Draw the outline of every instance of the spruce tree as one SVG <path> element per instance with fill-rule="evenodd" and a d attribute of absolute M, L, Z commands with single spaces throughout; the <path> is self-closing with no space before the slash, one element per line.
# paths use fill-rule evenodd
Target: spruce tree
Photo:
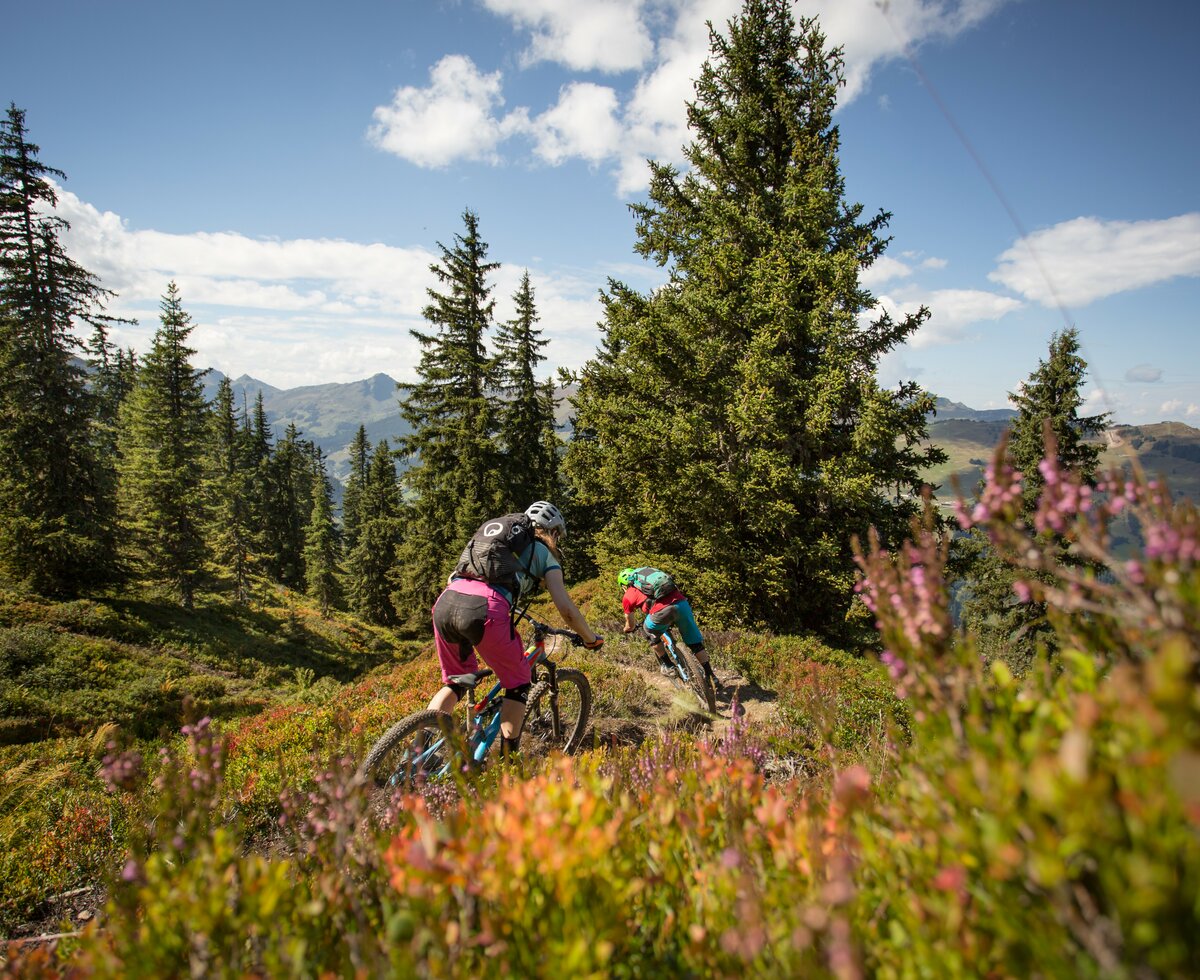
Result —
<path fill-rule="evenodd" d="M 333 520 L 333 497 L 332 486 L 320 451 L 316 450 L 313 455 L 312 490 L 313 507 L 305 533 L 304 555 L 306 591 L 318 604 L 323 617 L 341 601 L 340 571 L 341 547 L 337 530 Z"/>
<path fill-rule="evenodd" d="M 485 336 L 493 321 L 494 303 L 487 277 L 498 265 L 486 260 L 488 246 L 479 235 L 478 218 L 470 209 L 463 212 L 464 233 L 456 236 L 452 248 L 439 244 L 443 258 L 430 268 L 444 291 L 429 288 L 430 301 L 422 313 L 435 332 L 409 331 L 422 347 L 416 382 L 402 385 L 401 414 L 412 430 L 401 442 L 398 450 L 410 460 L 403 479 L 411 498 L 411 514 L 402 557 L 404 606 L 427 611 L 445 579 L 440 560 L 456 549 L 501 502 L 503 492 L 496 443 L 495 361 L 486 353 Z"/>
<path fill-rule="evenodd" d="M 1047 357 L 1009 399 L 1019 411 L 1011 426 L 1007 444 L 1007 459 L 1023 475 L 1022 520 L 1031 527 L 1045 481 L 1038 467 L 1046 452 L 1045 434 L 1048 428 L 1053 437 L 1059 467 L 1076 472 L 1086 484 L 1093 485 L 1103 444 L 1100 438 L 1108 423 L 1108 413 L 1080 417 L 1088 365 L 1079 352 L 1078 332 L 1072 327 L 1052 336 Z M 963 604 L 963 626 L 974 635 L 986 657 L 1002 659 L 1019 674 L 1028 669 L 1042 651 L 1053 656 L 1055 632 L 1047 621 L 1044 602 L 1021 602 L 1014 592 L 1015 570 L 994 552 L 985 536 L 975 529 L 957 544 L 958 558 L 966 578 L 967 596 Z M 1059 540 L 1059 560 L 1065 564 L 1073 562 L 1065 543 Z"/>
<path fill-rule="evenodd" d="M 186 345 L 194 326 L 183 306 L 177 285 L 171 281 L 161 303 L 160 324 L 133 387 L 121 407 L 118 444 L 120 452 L 118 501 L 130 551 L 145 572 L 172 589 L 184 607 L 190 610 L 206 556 L 204 529 L 207 524 L 203 484 L 208 415 L 200 372 L 189 362 L 195 351 Z"/>
<path fill-rule="evenodd" d="M 372 454 L 370 468 L 359 508 L 360 522 L 358 540 L 347 560 L 348 593 L 352 610 L 369 621 L 382 625 L 393 625 L 397 620 L 397 611 L 392 597 L 396 586 L 396 561 L 398 548 L 401 544 L 400 499 L 393 454 L 386 440 L 382 440 Z"/>
<path fill-rule="evenodd" d="M 541 351 L 547 343 L 537 326 L 539 319 L 527 270 L 514 297 L 515 317 L 499 325 L 496 335 L 497 378 L 504 396 L 499 412 L 499 436 L 504 455 L 502 470 L 505 486 L 505 510 L 521 510 L 537 499 L 559 499 L 559 452 L 561 441 L 555 429 L 555 401 L 553 381 L 537 379 L 537 365 L 546 359 Z"/>
<path fill-rule="evenodd" d="M 112 481 L 104 472 L 103 435 L 95 426 L 96 405 L 77 357 L 86 351 L 74 329 L 85 324 L 101 332 L 114 320 L 101 312 L 113 293 L 100 287 L 98 279 L 67 256 L 58 240 L 68 223 L 47 211 L 58 203 L 51 180 L 66 175 L 38 160 L 39 148 L 28 140 L 24 112 L 12 104 L 0 126 L 0 569 L 39 592 L 67 595 L 111 579 L 117 571 Z"/>
<path fill-rule="evenodd" d="M 304 549 L 305 545 L 305 530 L 311 517 L 313 506 L 313 486 L 311 476 L 311 455 L 315 447 L 308 440 L 304 440 L 294 423 L 289 423 L 284 438 L 278 441 L 267 464 L 266 486 L 267 490 L 264 512 L 265 549 L 264 556 L 268 571 L 277 581 L 295 587 L 303 588 L 305 581 Z"/>
<path fill-rule="evenodd" d="M 369 472 L 370 462 L 370 448 L 367 438 L 365 425 L 360 425 L 349 449 L 349 471 L 346 481 L 342 501 L 342 538 L 346 553 L 350 553 L 357 543 L 361 519 L 359 511 Z"/>
<path fill-rule="evenodd" d="M 576 407 L 581 433 L 568 450 L 566 468 L 580 504 L 606 516 L 596 547 L 603 568 L 643 561 L 675 570 L 704 604 L 711 621 L 764 624 L 777 629 L 835 631 L 845 623 L 855 575 L 850 540 L 875 525 L 887 541 L 904 535 L 921 489 L 920 471 L 943 456 L 920 445 L 934 399 L 913 383 L 885 391 L 875 378 L 879 359 L 916 331 L 929 312 L 864 319 L 876 304 L 859 277 L 886 249 L 887 212 L 863 219 L 862 206 L 846 201 L 838 160 L 839 134 L 832 120 L 843 64 L 841 49 L 829 50 L 814 20 L 794 21 L 789 0 L 748 0 L 723 35 L 710 26 L 711 51 L 687 108 L 691 133 L 686 174 L 652 161 L 648 202 L 634 205 L 638 252 L 669 269 L 669 282 L 650 295 L 611 281 L 605 295 L 604 350 L 583 369 Z"/>
<path fill-rule="evenodd" d="M 208 438 L 208 463 L 206 481 L 207 510 L 210 521 L 207 531 L 214 561 L 220 570 L 232 580 L 235 596 L 239 602 L 247 602 L 251 593 L 251 574 L 255 532 L 251 499 L 253 470 L 250 461 L 246 421 L 237 411 L 231 384 L 228 378 L 222 378 L 210 417 L 210 432 Z"/>
<path fill-rule="evenodd" d="M 1109 413 L 1080 417 L 1079 410 L 1083 404 L 1082 390 L 1087 374 L 1087 364 L 1081 355 L 1077 329 L 1070 328 L 1052 336 L 1047 357 L 1021 386 L 1018 391 L 1009 393 L 1009 398 L 1019 411 L 1011 426 L 1008 449 L 1013 465 L 1024 474 L 1025 504 L 1028 513 L 1032 513 L 1044 482 L 1037 466 L 1045 454 L 1045 428 L 1047 421 L 1055 439 L 1057 460 L 1060 467 L 1077 472 L 1088 484 L 1093 484 L 1103 444 L 1099 438 L 1108 425 Z"/>
<path fill-rule="evenodd" d="M 244 439 L 247 455 L 246 463 L 250 476 L 249 500 L 252 525 L 254 529 L 253 543 L 256 559 L 265 569 L 270 567 L 269 555 L 273 554 L 273 544 L 270 531 L 270 515 L 274 494 L 271 463 L 273 447 L 273 434 L 266 410 L 261 388 L 257 393 L 252 411 L 246 415 Z"/>

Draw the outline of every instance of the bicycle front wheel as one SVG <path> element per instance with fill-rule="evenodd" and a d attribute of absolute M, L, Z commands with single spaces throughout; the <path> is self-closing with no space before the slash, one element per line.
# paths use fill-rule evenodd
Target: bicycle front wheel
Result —
<path fill-rule="evenodd" d="M 360 767 L 359 772 L 372 780 L 376 786 L 411 790 L 432 779 L 440 778 L 453 772 L 455 761 L 461 757 L 461 739 L 453 715 L 435 710 L 424 710 L 409 716 L 390 728 L 374 745 Z"/>
<path fill-rule="evenodd" d="M 698 700 L 701 710 L 716 714 L 715 692 L 696 656 L 689 650 L 672 640 L 668 645 L 676 665 L 677 672 Z"/>
<path fill-rule="evenodd" d="M 540 681 L 530 689 L 522 733 L 544 749 L 558 749 L 567 754 L 573 754 L 581 745 L 591 711 L 591 693 L 589 681 L 582 672 L 567 668 L 558 668 L 555 672 L 555 680 L 553 689 L 549 680 Z"/>

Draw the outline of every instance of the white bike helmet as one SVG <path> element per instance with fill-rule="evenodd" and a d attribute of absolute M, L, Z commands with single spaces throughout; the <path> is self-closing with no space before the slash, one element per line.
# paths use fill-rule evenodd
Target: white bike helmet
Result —
<path fill-rule="evenodd" d="M 559 509 L 553 504 L 547 501 L 537 501 L 529 506 L 525 513 L 536 525 L 548 531 L 558 531 L 564 538 L 567 533 L 566 523 Z"/>

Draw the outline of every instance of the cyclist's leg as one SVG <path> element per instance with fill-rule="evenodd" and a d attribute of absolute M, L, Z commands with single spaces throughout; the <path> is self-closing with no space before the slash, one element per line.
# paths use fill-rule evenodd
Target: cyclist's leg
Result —
<path fill-rule="evenodd" d="M 687 600 L 683 600 L 673 603 L 675 611 L 675 622 L 679 629 L 680 635 L 684 642 L 702 664 L 708 662 L 708 654 L 705 648 L 703 636 L 698 627 L 692 608 Z"/>
<path fill-rule="evenodd" d="M 479 665 L 473 648 L 484 632 L 488 608 L 487 598 L 472 588 L 461 586 L 459 581 L 448 586 L 435 602 L 432 612 L 436 648 L 444 686 L 436 693 L 429 705 L 429 709 L 450 712 L 465 692 L 462 686 L 450 683 L 449 678 L 454 675 L 477 672 Z"/>
<path fill-rule="evenodd" d="M 692 608 L 687 600 L 680 600 L 674 604 L 675 612 L 675 621 L 679 629 L 681 637 L 700 663 L 706 675 L 716 687 L 718 682 L 712 668 L 709 656 L 705 647 L 703 636 L 698 627 Z"/>
<path fill-rule="evenodd" d="M 513 628 L 509 603 L 500 593 L 488 588 L 488 611 L 483 633 L 475 648 L 480 656 L 495 673 L 498 681 L 505 689 L 501 710 L 501 734 L 508 740 L 514 739 L 519 731 L 525 712 L 525 699 L 531 680 L 531 666 L 525 662 L 522 641 Z"/>
<path fill-rule="evenodd" d="M 643 623 L 643 630 L 661 667 L 674 671 L 669 658 L 663 637 L 673 622 L 673 617 L 670 606 L 666 606 L 648 613 Z"/>

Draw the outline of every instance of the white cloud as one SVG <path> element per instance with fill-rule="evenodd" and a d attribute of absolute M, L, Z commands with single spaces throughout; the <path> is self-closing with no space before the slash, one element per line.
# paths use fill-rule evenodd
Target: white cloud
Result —
<path fill-rule="evenodd" d="M 912 275 L 912 268 L 907 264 L 898 260 L 885 255 L 878 259 L 860 274 L 860 283 L 867 288 L 872 288 L 894 280 L 908 277 Z"/>
<path fill-rule="evenodd" d="M 390 104 L 377 107 L 373 114 L 375 123 L 368 132 L 369 138 L 379 147 L 420 166 L 438 168 L 460 158 L 493 163 L 498 161 L 496 146 L 524 124 L 523 109 L 499 119 L 493 113 L 504 101 L 501 92 L 501 72 L 482 74 L 470 58 L 462 55 L 446 55 L 430 70 L 430 86 L 422 89 L 406 86 L 397 89 Z"/>
<path fill-rule="evenodd" d="M 333 240 L 262 240 L 230 232 L 182 234 L 130 229 L 118 215 L 97 209 L 60 188 L 58 213 L 71 223 L 63 241 L 72 257 L 119 294 L 108 312 L 141 320 L 137 325 L 114 327 L 112 341 L 145 353 L 158 323 L 159 302 L 169 280 L 178 282 L 184 306 L 197 324 L 191 338 L 198 366 L 215 367 L 232 376 L 248 373 L 279 387 L 361 379 L 381 371 L 400 379 L 411 378 L 420 352 L 407 330 L 426 326 L 421 316 L 433 278 L 428 267 L 441 256 L 421 247 L 407 248 Z M 591 278 L 530 269 L 544 334 L 551 342 L 547 367 L 578 367 L 595 352 L 601 311 L 596 289 L 604 274 Z M 495 274 L 498 317 L 507 318 L 513 314 L 511 299 L 524 269 L 503 263 Z"/>
<path fill-rule="evenodd" d="M 586 4 L 573 0 L 483 0 L 484 6 L 496 14 L 510 18 L 517 27 L 531 31 L 530 46 L 523 55 L 525 65 L 550 60 L 577 71 L 595 70 L 616 72 L 640 68 L 654 52 L 653 41 L 642 15 L 646 4 L 641 0 L 587 0 Z"/>
<path fill-rule="evenodd" d="M 1125 380 L 1137 383 L 1157 383 L 1162 379 L 1163 371 L 1161 369 L 1149 364 L 1140 364 L 1128 369 L 1125 375 Z"/>
<path fill-rule="evenodd" d="M 556 165 L 569 158 L 581 158 L 594 165 L 614 154 L 620 146 L 622 128 L 617 118 L 618 102 L 613 88 L 577 82 L 567 86 L 561 91 L 558 103 L 533 121 L 530 127 L 536 141 L 535 153 L 544 161 Z"/>
<path fill-rule="evenodd" d="M 1159 410 L 1161 415 L 1167 417 L 1178 414 L 1183 407 L 1183 402 L 1177 399 L 1173 399 L 1162 403 Z"/>
<path fill-rule="evenodd" d="M 1094 217 L 1080 217 L 1031 234 L 999 256 L 999 265 L 989 278 L 1044 306 L 1082 306 L 1103 297 L 1184 276 L 1200 276 L 1200 211 L 1162 220 L 1106 222 Z"/>
<path fill-rule="evenodd" d="M 484 74 L 464 55 L 447 55 L 433 67 L 428 88 L 400 87 L 390 105 L 377 107 L 369 136 L 378 146 L 422 167 L 442 166 L 458 159 L 497 161 L 500 142 L 519 134 L 533 139 L 537 156 L 554 166 L 576 157 L 594 164 L 612 156 L 618 194 L 631 195 L 648 186 L 647 158 L 682 166 L 683 148 L 689 141 L 685 103 L 695 98 L 694 82 L 710 52 L 707 21 L 725 34 L 728 21 L 742 10 L 739 0 L 483 0 L 483 5 L 530 35 L 522 63 L 553 61 L 573 71 L 639 71 L 630 91 L 610 104 L 598 85 L 589 93 L 576 84 L 567 84 L 556 107 L 539 113 L 536 107 L 521 106 L 501 118 L 496 113 L 502 102 L 500 73 Z M 905 48 L 956 37 L 1009 0 L 822 0 L 811 0 L 802 13 L 818 16 L 828 44 L 844 46 L 847 83 L 838 100 L 846 105 L 865 90 L 874 67 L 903 56 Z M 596 134 L 585 131 L 589 119 L 601 125 Z"/>
<path fill-rule="evenodd" d="M 921 261 L 921 267 L 925 269 L 939 270 L 947 267 L 948 263 L 946 259 L 935 257 L 930 257 Z"/>
<path fill-rule="evenodd" d="M 888 311 L 895 320 L 914 311 L 923 304 L 930 309 L 931 316 L 908 342 L 910 348 L 917 349 L 961 341 L 965 335 L 964 328 L 972 324 L 998 320 L 1023 305 L 1016 299 L 985 291 L 964 289 L 949 289 L 898 298 L 887 296 L 878 296 L 878 305 Z"/>

